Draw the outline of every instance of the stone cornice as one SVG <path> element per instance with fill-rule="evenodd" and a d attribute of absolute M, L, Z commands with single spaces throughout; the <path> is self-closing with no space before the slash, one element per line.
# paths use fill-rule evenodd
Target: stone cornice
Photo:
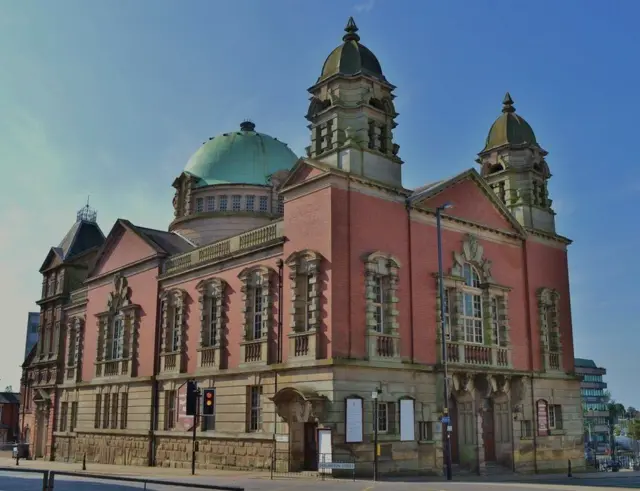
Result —
<path fill-rule="evenodd" d="M 98 276 L 94 276 L 83 283 L 91 289 L 92 289 L 106 285 L 113 281 L 113 276 L 120 273 L 126 273 L 126 276 L 131 276 L 159 267 L 161 263 L 161 259 L 155 255 L 128 264 Z"/>

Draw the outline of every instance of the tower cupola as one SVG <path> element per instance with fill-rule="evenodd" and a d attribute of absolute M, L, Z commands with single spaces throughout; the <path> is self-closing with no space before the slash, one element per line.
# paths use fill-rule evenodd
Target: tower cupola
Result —
<path fill-rule="evenodd" d="M 398 115 L 394 106 L 394 86 L 389 83 L 383 73 L 381 65 L 374 53 L 360 42 L 359 30 L 353 18 L 349 18 L 341 44 L 330 53 L 323 65 L 321 73 L 315 85 L 309 89 L 311 95 L 309 108 L 306 117 L 310 123 L 311 145 L 307 147 L 307 156 L 348 172 L 395 187 L 401 187 L 401 160 L 398 156 L 399 147 L 393 140 L 393 129 L 397 126 L 396 119 Z"/>
<path fill-rule="evenodd" d="M 546 160 L 547 153 L 538 143 L 533 129 L 523 117 L 517 114 L 511 95 L 507 92 L 503 100 L 502 113 L 491 126 L 483 149 L 479 154 L 477 161 L 481 166 L 481 173 L 497 195 L 524 227 L 549 233 L 555 233 L 555 212 L 551 209 L 552 202 L 548 194 L 548 181 L 551 176 Z"/>

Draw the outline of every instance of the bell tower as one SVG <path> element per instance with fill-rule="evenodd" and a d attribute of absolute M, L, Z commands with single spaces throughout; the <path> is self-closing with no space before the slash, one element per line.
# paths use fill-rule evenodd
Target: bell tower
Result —
<path fill-rule="evenodd" d="M 493 124 L 489 132 L 484 149 L 479 153 L 479 157 L 476 161 L 481 167 L 481 174 L 504 204 L 508 207 L 518 221 L 526 228 L 555 234 L 555 213 L 552 208 L 552 202 L 548 193 L 548 181 L 551 176 L 545 157 L 549 154 L 538 144 L 532 128 L 523 118 L 516 113 L 513 101 L 508 91 L 503 100 L 502 113 Z"/>
<path fill-rule="evenodd" d="M 394 141 L 393 136 L 397 115 L 393 103 L 395 87 L 386 80 L 377 57 L 359 41 L 358 29 L 352 17 L 348 19 L 342 44 L 333 50 L 325 61 L 321 74 L 315 85 L 308 89 L 311 95 L 307 118 L 311 135 L 311 145 L 307 147 L 307 156 L 335 167 L 394 187 L 401 187 L 401 169 L 402 161 L 398 156 L 399 146 Z"/>

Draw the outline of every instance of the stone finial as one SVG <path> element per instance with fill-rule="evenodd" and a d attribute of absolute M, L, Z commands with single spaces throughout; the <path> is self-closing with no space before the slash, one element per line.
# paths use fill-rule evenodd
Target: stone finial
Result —
<path fill-rule="evenodd" d="M 241 131 L 255 131 L 255 125 L 252 121 L 246 120 L 242 122 L 241 121 L 240 127 Z"/>
<path fill-rule="evenodd" d="M 354 17 L 350 17 L 344 29 L 346 33 L 343 37 L 343 41 L 346 42 L 350 41 L 354 41 L 358 42 L 360 40 L 360 36 L 357 34 L 358 28 L 353 18 Z"/>
<path fill-rule="evenodd" d="M 509 92 L 507 92 L 504 97 L 503 102 L 503 107 L 502 112 L 505 113 L 511 113 L 515 112 L 515 107 L 513 106 L 514 102 L 512 98 L 511 97 Z"/>

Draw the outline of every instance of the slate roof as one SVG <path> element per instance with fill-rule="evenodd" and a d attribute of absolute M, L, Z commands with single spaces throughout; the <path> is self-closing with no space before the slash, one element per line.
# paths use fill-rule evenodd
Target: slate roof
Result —
<path fill-rule="evenodd" d="M 19 404 L 20 401 L 18 393 L 8 392 L 0 392 L 0 404 Z"/>
<path fill-rule="evenodd" d="M 575 357 L 574 362 L 575 367 L 588 368 L 598 368 L 594 361 L 590 359 L 576 358 Z"/>
<path fill-rule="evenodd" d="M 130 226 L 159 250 L 159 252 L 163 252 L 171 255 L 189 251 L 195 248 L 194 244 L 190 243 L 187 239 L 175 233 L 137 226 L 128 222 L 127 224 Z"/>

